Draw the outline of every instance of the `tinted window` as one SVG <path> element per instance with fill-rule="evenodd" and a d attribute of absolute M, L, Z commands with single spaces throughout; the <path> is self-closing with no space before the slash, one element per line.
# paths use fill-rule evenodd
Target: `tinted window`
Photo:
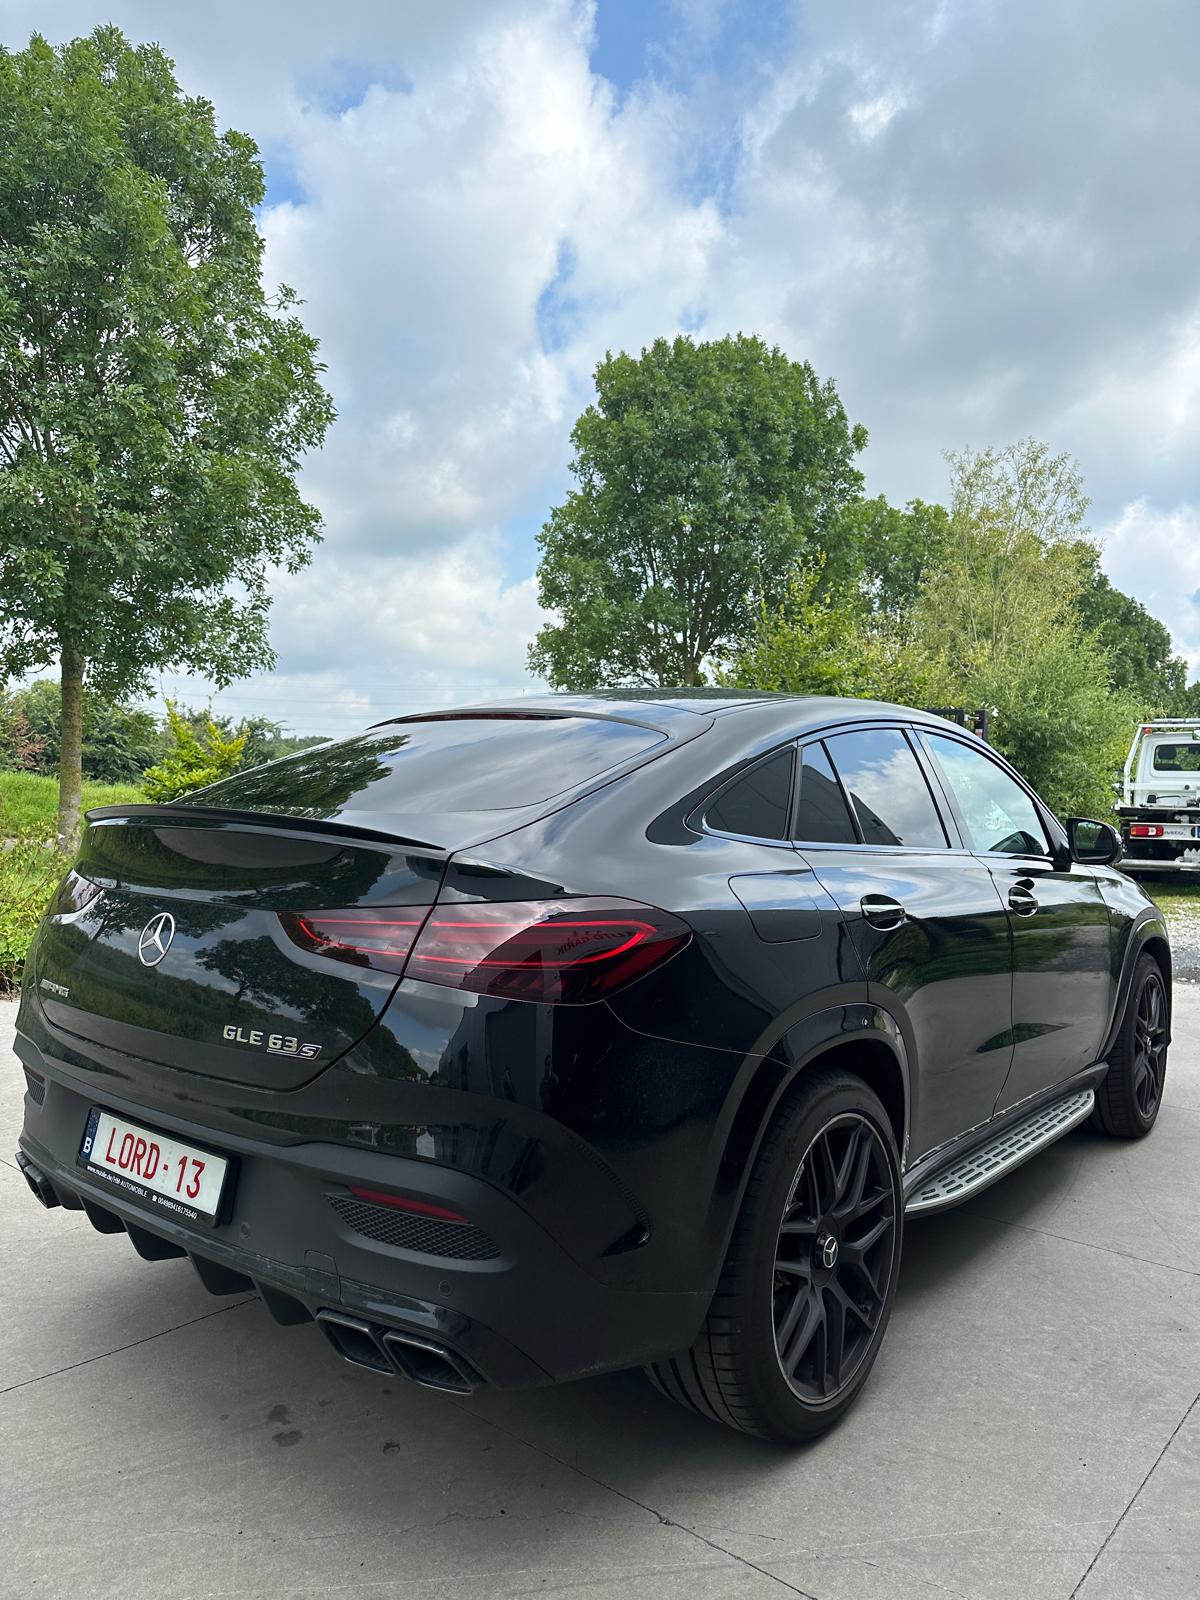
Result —
<path fill-rule="evenodd" d="M 828 757 L 820 743 L 804 747 L 801 754 L 800 789 L 793 836 L 797 841 L 819 843 L 857 843 L 857 836 L 849 810 Z"/>
<path fill-rule="evenodd" d="M 705 821 L 710 828 L 757 838 L 782 839 L 786 837 L 790 802 L 793 753 L 790 747 L 759 762 L 718 796 L 706 809 Z"/>
<path fill-rule="evenodd" d="M 903 734 L 897 729 L 867 729 L 835 736 L 827 741 L 828 750 L 856 810 L 865 843 L 917 847 L 945 847 L 947 842 L 931 794 L 912 750 Z"/>
<path fill-rule="evenodd" d="M 343 813 L 399 814 L 489 810 L 524 806 L 550 798 L 644 752 L 666 739 L 660 732 L 626 723 L 592 718 L 491 715 L 401 722 L 234 776 L 195 794 L 190 803 L 329 819 Z"/>
<path fill-rule="evenodd" d="M 1025 790 L 987 756 L 953 739 L 935 734 L 926 736 L 956 800 L 975 849 L 1010 854 L 1047 854 L 1047 841 L 1035 805 Z"/>
<path fill-rule="evenodd" d="M 1189 743 L 1160 743 L 1153 748 L 1152 769 L 1157 772 L 1194 772 L 1200 770 L 1200 746 Z"/>

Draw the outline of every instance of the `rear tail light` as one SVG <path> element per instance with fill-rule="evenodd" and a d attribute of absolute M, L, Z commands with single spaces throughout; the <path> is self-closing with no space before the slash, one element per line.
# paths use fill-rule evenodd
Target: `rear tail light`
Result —
<path fill-rule="evenodd" d="M 1129 832 L 1132 837 L 1157 838 L 1164 836 L 1164 825 L 1134 823 L 1130 825 Z"/>
<path fill-rule="evenodd" d="M 493 996 L 547 1003 L 584 1004 L 606 998 L 676 954 L 692 937 L 689 927 L 670 914 L 626 900 L 582 898 L 562 901 L 480 902 L 435 906 L 432 910 L 283 914 L 281 920 L 292 941 L 316 954 Z"/>
<path fill-rule="evenodd" d="M 402 973 L 418 932 L 428 912 L 426 907 L 408 908 L 399 907 L 367 912 L 353 909 L 311 913 L 280 913 L 280 920 L 289 938 L 303 950 L 355 965 L 396 974 Z"/>

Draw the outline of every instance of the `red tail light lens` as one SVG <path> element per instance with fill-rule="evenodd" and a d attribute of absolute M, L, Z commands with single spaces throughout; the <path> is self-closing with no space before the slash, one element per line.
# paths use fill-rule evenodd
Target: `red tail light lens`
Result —
<path fill-rule="evenodd" d="M 1162 825 L 1152 824 L 1143 824 L 1133 823 L 1129 830 L 1131 836 L 1135 837 L 1158 838 L 1163 836 L 1165 830 Z"/>
<path fill-rule="evenodd" d="M 425 907 L 398 907 L 367 911 L 349 909 L 310 913 L 280 913 L 280 921 L 289 938 L 301 949 L 362 967 L 399 974 L 403 971 L 418 932 L 428 913 Z"/>
<path fill-rule="evenodd" d="M 389 908 L 281 914 L 280 920 L 290 940 L 311 954 L 494 996 L 548 1003 L 585 1004 L 607 997 L 670 958 L 688 942 L 692 932 L 682 921 L 664 912 L 622 899 L 578 899 L 544 902 L 474 902 L 425 908 Z"/>
<path fill-rule="evenodd" d="M 501 997 L 553 1003 L 584 1004 L 605 998 L 676 954 L 692 937 L 688 926 L 667 913 L 624 900 L 581 899 L 555 902 L 487 902 L 435 907 L 415 942 L 406 976 Z"/>

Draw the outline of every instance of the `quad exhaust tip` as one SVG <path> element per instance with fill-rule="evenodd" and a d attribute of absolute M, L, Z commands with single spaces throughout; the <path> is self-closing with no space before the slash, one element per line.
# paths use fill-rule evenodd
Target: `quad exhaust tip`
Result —
<path fill-rule="evenodd" d="M 351 1364 L 390 1376 L 397 1376 L 427 1388 L 459 1394 L 471 1394 L 481 1383 L 479 1376 L 462 1358 L 437 1342 L 396 1329 L 389 1329 L 343 1313 L 324 1310 L 317 1312 L 316 1320 L 336 1352 Z"/>

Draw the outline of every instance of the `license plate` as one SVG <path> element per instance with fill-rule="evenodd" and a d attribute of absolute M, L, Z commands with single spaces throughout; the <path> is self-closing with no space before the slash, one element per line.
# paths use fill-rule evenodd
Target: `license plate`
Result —
<path fill-rule="evenodd" d="M 91 1109 L 79 1153 L 80 1164 L 118 1191 L 176 1220 L 213 1224 L 217 1219 L 230 1160 L 148 1129 L 98 1108 Z"/>

